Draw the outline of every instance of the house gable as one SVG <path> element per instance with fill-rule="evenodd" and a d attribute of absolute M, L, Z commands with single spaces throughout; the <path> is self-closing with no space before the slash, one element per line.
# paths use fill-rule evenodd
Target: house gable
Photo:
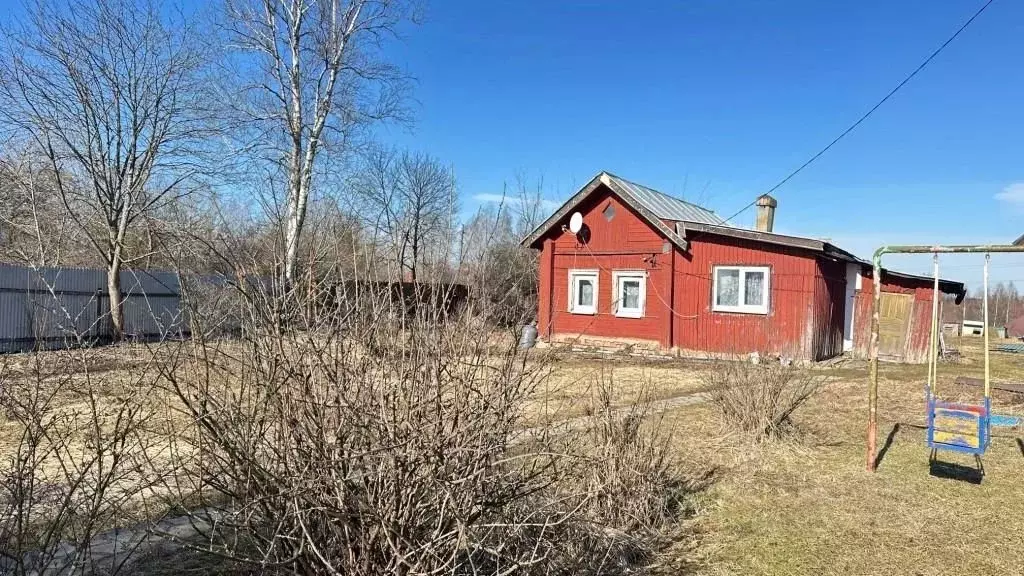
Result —
<path fill-rule="evenodd" d="M 605 187 L 600 187 L 573 208 L 583 216 L 584 232 L 588 237 L 584 243 L 575 235 L 560 226 L 554 227 L 546 234 L 553 242 L 556 253 L 573 252 L 600 254 L 645 251 L 661 253 L 671 249 L 672 243 L 642 215 L 610 189 Z"/>
<path fill-rule="evenodd" d="M 585 203 L 591 195 L 602 189 L 614 193 L 620 202 L 631 209 L 653 229 L 657 231 L 661 236 L 684 251 L 688 249 L 688 243 L 629 192 L 628 188 L 622 185 L 620 181 L 606 173 L 602 172 L 592 180 L 557 210 L 520 243 L 532 248 L 540 248 L 540 244 L 544 237 L 548 236 L 552 230 L 559 230 L 560 226 L 567 226 L 572 213 L 580 210 L 581 205 L 585 207 Z"/>

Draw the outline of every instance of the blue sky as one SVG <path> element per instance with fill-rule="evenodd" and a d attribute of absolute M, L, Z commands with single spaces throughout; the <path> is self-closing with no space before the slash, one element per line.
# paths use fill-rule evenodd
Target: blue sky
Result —
<path fill-rule="evenodd" d="M 466 216 L 497 195 L 521 173 L 544 183 L 544 195 L 554 207 L 603 169 L 731 215 L 784 177 L 852 123 L 916 67 L 982 5 L 983 0 L 821 2 L 810 0 L 631 0 L 415 0 L 423 3 L 423 23 L 403 28 L 402 38 L 388 47 L 388 56 L 415 78 L 414 126 L 383 128 L 378 136 L 390 143 L 432 153 L 456 168 Z M 864 257 L 883 243 L 1007 243 L 1024 232 L 1024 6 L 1018 0 L 998 0 L 922 72 L 854 132 L 778 191 L 777 232 L 825 238 Z M 978 284 L 981 259 L 976 256 L 946 257 L 948 276 Z M 995 280 L 1015 280 L 1024 290 L 1024 257 L 1001 256 L 992 259 Z M 930 270 L 928 257 L 892 257 L 887 263 L 915 274 Z M 750 227 L 754 214 L 750 209 L 733 221 Z M 0 6 L 14 14 L 20 1 L 0 0 Z"/>
<path fill-rule="evenodd" d="M 860 116 L 954 32 L 983 2 L 972 0 L 879 2 L 759 1 L 601 1 L 449 0 L 428 3 L 423 25 L 407 30 L 401 43 L 390 50 L 397 62 L 416 78 L 416 123 L 411 131 L 389 129 L 381 137 L 440 156 L 456 168 L 467 213 L 521 172 L 543 178 L 547 199 L 561 201 L 603 169 L 731 215 L 808 158 Z M 1024 3 L 999 0 L 906 87 L 847 138 L 778 191 L 777 231 L 825 238 L 865 256 L 882 243 L 952 243 L 1009 242 L 1024 232 L 1024 107 L 1020 103 L 1024 88 Z M 1024 259 L 1000 255 L 993 259 L 996 279 L 1024 281 Z M 950 257 L 951 275 L 968 280 L 981 276 L 978 257 Z M 903 256 L 891 262 L 913 273 L 928 270 L 927 260 Z M 754 213 L 748 210 L 735 223 L 750 226 Z"/>

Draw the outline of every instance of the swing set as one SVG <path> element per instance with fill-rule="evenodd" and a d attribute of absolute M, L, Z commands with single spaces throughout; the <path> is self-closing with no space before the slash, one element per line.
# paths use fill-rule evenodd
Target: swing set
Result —
<path fill-rule="evenodd" d="M 992 427 L 1018 422 L 1019 418 L 991 413 L 989 302 L 989 266 L 991 253 L 1024 253 L 1024 246 L 1007 245 L 907 246 L 883 246 L 876 251 L 873 258 L 874 300 L 871 331 L 868 431 L 866 460 L 867 470 L 872 472 L 876 469 L 877 409 L 881 283 L 881 259 L 886 254 L 933 254 L 934 284 L 928 357 L 928 372 L 925 390 L 926 400 L 927 444 L 931 452 L 930 461 L 934 463 L 938 450 L 972 454 L 981 469 L 981 457 L 989 447 Z M 983 395 L 979 402 L 959 402 L 943 400 L 937 393 L 937 378 L 940 342 L 939 295 L 939 253 L 981 253 L 985 255 L 983 275 L 984 363 Z"/>

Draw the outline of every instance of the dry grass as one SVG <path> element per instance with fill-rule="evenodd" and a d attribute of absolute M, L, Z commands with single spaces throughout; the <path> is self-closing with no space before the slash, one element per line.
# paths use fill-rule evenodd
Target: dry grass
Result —
<path fill-rule="evenodd" d="M 793 416 L 802 434 L 798 439 L 754 448 L 727 429 L 710 405 L 688 406 L 672 413 L 679 431 L 678 450 L 691 459 L 720 467 L 719 481 L 706 496 L 706 508 L 696 524 L 701 533 L 699 553 L 702 574 L 808 574 L 1024 574 L 1024 465 L 1024 450 L 1013 435 L 997 437 L 984 461 L 987 474 L 980 485 L 930 476 L 924 434 L 924 366 L 882 365 L 880 389 L 880 442 L 900 423 L 875 475 L 866 472 L 864 450 L 867 374 L 866 363 L 840 369 L 841 377 L 814 397 Z M 939 366 L 942 391 L 955 397 L 979 399 L 981 390 L 952 386 L 957 375 L 981 376 L 980 346 L 969 341 L 964 347 L 965 363 Z M 1024 381 L 1024 357 L 992 353 L 995 380 Z M 996 411 L 1020 411 L 1010 395 L 996 395 Z M 971 465 L 968 458 L 942 455 L 945 460 Z"/>
<path fill-rule="evenodd" d="M 538 422 L 557 421 L 584 415 L 587 403 L 580 400 L 592 397 L 596 391 L 595 386 L 603 373 L 614 372 L 616 385 L 610 400 L 613 407 L 623 408 L 639 401 L 650 402 L 683 396 L 702 391 L 707 387 L 702 378 L 703 373 L 709 369 L 709 364 L 679 360 L 648 360 L 633 358 L 567 356 L 553 365 L 551 372 L 534 401 L 533 409 Z"/>
<path fill-rule="evenodd" d="M 986 476 L 980 485 L 930 476 L 924 436 L 924 366 L 882 364 L 880 386 L 880 443 L 899 425 L 875 475 L 864 471 L 864 446 L 867 364 L 855 361 L 828 370 L 833 380 L 793 415 L 797 433 L 782 440 L 754 446 L 743 434 L 729 428 L 716 407 L 707 402 L 673 409 L 662 424 L 675 430 L 674 456 L 698 476 L 712 477 L 715 483 L 691 502 L 690 516 L 677 530 L 676 541 L 655 564 L 658 573 L 739 574 L 1024 574 L 1024 449 L 1013 434 L 997 436 L 985 460 Z M 608 401 L 611 406 L 626 407 L 639 400 L 651 401 L 693 394 L 707 388 L 701 377 L 711 366 L 693 362 L 571 356 L 553 366 L 546 391 L 537 398 L 538 413 L 553 421 L 585 414 L 599 374 L 613 370 L 616 385 Z M 96 377 L 115 382 L 159 350 L 143 347 L 91 350 L 90 368 Z M 962 363 L 940 365 L 940 387 L 944 395 L 963 399 L 980 398 L 980 389 L 952 385 L 956 376 L 982 376 L 980 340 L 959 344 L 965 357 Z M 992 354 L 994 380 L 1024 382 L 1024 355 Z M 1024 413 L 1024 399 L 996 392 L 996 411 Z M 10 439 L 8 426 L 0 426 L 0 452 Z M 967 465 L 971 460 L 947 455 L 947 459 Z M 7 357 L 16 374 L 19 357 Z"/>

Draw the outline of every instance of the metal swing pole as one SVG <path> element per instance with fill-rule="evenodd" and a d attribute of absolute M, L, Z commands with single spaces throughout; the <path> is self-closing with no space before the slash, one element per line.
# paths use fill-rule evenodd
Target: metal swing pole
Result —
<path fill-rule="evenodd" d="M 989 309 L 989 280 L 990 254 L 986 252 L 985 257 L 983 276 L 984 294 L 983 308 L 984 322 L 983 334 L 984 340 L 984 418 L 981 434 L 981 445 L 983 450 L 987 448 L 991 440 L 991 393 L 990 370 L 990 342 Z"/>
<path fill-rule="evenodd" d="M 990 359 L 989 300 L 989 276 L 990 254 L 986 253 L 983 272 L 983 286 L 984 296 L 983 305 L 984 327 L 983 331 L 984 339 L 984 396 L 987 403 L 990 396 Z"/>
<path fill-rule="evenodd" d="M 929 346 L 929 362 L 928 381 L 927 385 L 929 398 L 935 394 L 937 387 L 938 339 L 938 332 L 939 320 L 938 316 L 939 306 L 939 256 L 937 252 L 933 256 L 933 296 L 931 326 Z"/>
<path fill-rule="evenodd" d="M 871 337 L 869 343 L 869 362 L 868 413 L 866 467 L 869 472 L 874 472 L 876 468 L 877 410 L 878 359 L 879 347 L 880 306 L 881 288 L 881 260 L 886 251 L 886 247 L 881 247 L 875 252 L 872 262 L 873 266 L 872 273 L 873 300 L 871 330 Z"/>
<path fill-rule="evenodd" d="M 872 260 L 873 276 L 873 304 L 869 353 L 870 365 L 868 387 L 868 420 L 866 460 L 867 470 L 871 472 L 875 470 L 877 430 L 877 400 L 879 360 L 880 297 L 881 293 L 882 257 L 886 254 L 986 253 L 985 272 L 985 287 L 986 293 L 985 306 L 986 324 L 987 315 L 988 253 L 1024 253 L 1024 245 L 978 244 L 980 245 L 916 245 L 882 246 L 875 252 Z M 985 334 L 985 392 L 987 405 L 990 392 L 990 378 L 988 331 L 986 325 Z"/>

